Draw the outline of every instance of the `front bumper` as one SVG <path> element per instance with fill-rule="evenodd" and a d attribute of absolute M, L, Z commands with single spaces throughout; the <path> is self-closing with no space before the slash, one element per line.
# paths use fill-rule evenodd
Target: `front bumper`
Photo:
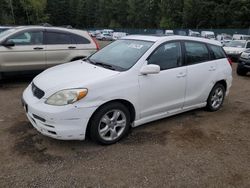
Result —
<path fill-rule="evenodd" d="M 53 106 L 45 104 L 43 99 L 40 100 L 33 96 L 31 89 L 31 85 L 24 91 L 22 101 L 28 119 L 31 123 L 40 133 L 44 135 L 55 139 L 64 140 L 85 140 L 86 131 L 89 119 L 96 109 L 95 107 L 91 108 L 79 108 L 73 105 L 61 106 Z"/>

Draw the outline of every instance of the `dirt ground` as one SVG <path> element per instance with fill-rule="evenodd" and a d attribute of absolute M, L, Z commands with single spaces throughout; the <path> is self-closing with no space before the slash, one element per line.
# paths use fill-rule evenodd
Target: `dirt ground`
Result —
<path fill-rule="evenodd" d="M 106 187 L 197 187 L 238 187 L 246 188 L 250 186 L 250 77 L 239 77 L 234 74 L 234 80 L 230 95 L 226 100 L 223 109 L 212 114 L 201 109 L 151 123 L 132 130 L 128 137 L 113 146 L 103 146 L 97 145 L 89 140 L 85 141 L 57 141 L 41 135 L 35 130 L 27 120 L 20 101 L 21 95 L 24 89 L 32 79 L 32 77 L 23 78 L 23 77 L 8 78 L 0 88 L 0 187 L 95 187 L 99 188 Z"/>

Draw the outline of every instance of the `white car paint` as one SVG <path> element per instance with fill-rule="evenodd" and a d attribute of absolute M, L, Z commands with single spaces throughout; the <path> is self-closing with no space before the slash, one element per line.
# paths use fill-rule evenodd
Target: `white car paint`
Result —
<path fill-rule="evenodd" d="M 155 74 L 144 75 L 142 70 L 147 65 L 147 59 L 156 48 L 163 43 L 176 40 L 196 41 L 221 46 L 220 42 L 206 39 L 180 36 L 154 37 L 156 36 L 127 36 L 122 40 L 141 40 L 155 42 L 152 46 L 137 62 L 133 67 L 126 71 L 122 72 L 110 70 L 80 61 L 62 65 L 49 69 L 37 76 L 33 81 L 34 84 L 45 92 L 44 98 L 38 100 L 34 95 L 33 97 L 31 83 L 26 89 L 23 94 L 23 99 L 28 108 L 27 116 L 31 123 L 38 131 L 47 136 L 58 139 L 67 140 L 84 140 L 88 123 L 94 112 L 102 105 L 114 100 L 125 100 L 131 103 L 135 110 L 135 121 L 131 124 L 134 127 L 156 120 L 197 108 L 205 107 L 208 96 L 214 85 L 218 81 L 225 80 L 227 84 L 227 95 L 232 84 L 232 69 L 226 58 L 205 63 L 171 69 Z M 62 106 L 52 106 L 44 103 L 48 97 L 61 90 L 68 89 L 75 89 L 78 88 L 88 88 L 88 95 L 83 99 L 73 104 Z M 38 120 L 33 121 L 34 114 L 45 119 L 46 123 Z M 154 71 L 158 72 L 154 66 Z M 58 134 L 51 134 L 54 132 Z"/>

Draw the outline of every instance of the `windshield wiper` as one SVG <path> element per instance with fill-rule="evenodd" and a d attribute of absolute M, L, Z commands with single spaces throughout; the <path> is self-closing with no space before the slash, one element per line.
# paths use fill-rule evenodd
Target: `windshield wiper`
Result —
<path fill-rule="evenodd" d="M 112 70 L 116 70 L 116 68 L 115 68 L 111 65 L 105 63 L 99 62 L 95 62 L 95 65 L 99 66 Z"/>
<path fill-rule="evenodd" d="M 117 69 L 113 66 L 102 62 L 97 62 L 93 60 L 89 59 L 91 58 L 88 58 L 84 59 L 84 60 L 94 65 L 100 66 L 111 70 L 115 70 Z"/>

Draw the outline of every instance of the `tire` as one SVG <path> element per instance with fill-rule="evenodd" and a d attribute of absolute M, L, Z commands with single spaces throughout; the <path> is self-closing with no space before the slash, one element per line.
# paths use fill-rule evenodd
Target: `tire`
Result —
<path fill-rule="evenodd" d="M 241 69 L 238 65 L 237 70 L 237 74 L 240 76 L 246 76 L 247 72 L 247 71 L 242 68 Z"/>
<path fill-rule="evenodd" d="M 224 102 L 225 96 L 226 93 L 225 88 L 222 84 L 218 83 L 219 84 L 216 84 L 210 93 L 208 98 L 207 100 L 207 104 L 206 109 L 211 112 L 214 112 L 219 110 L 222 106 Z"/>
<path fill-rule="evenodd" d="M 131 119 L 129 111 L 123 104 L 116 102 L 112 103 L 110 103 L 98 109 L 91 119 L 90 124 L 90 135 L 92 140 L 98 143 L 105 145 L 110 145 L 115 143 L 122 139 L 125 135 L 126 136 L 129 130 L 130 126 L 130 119 Z"/>

